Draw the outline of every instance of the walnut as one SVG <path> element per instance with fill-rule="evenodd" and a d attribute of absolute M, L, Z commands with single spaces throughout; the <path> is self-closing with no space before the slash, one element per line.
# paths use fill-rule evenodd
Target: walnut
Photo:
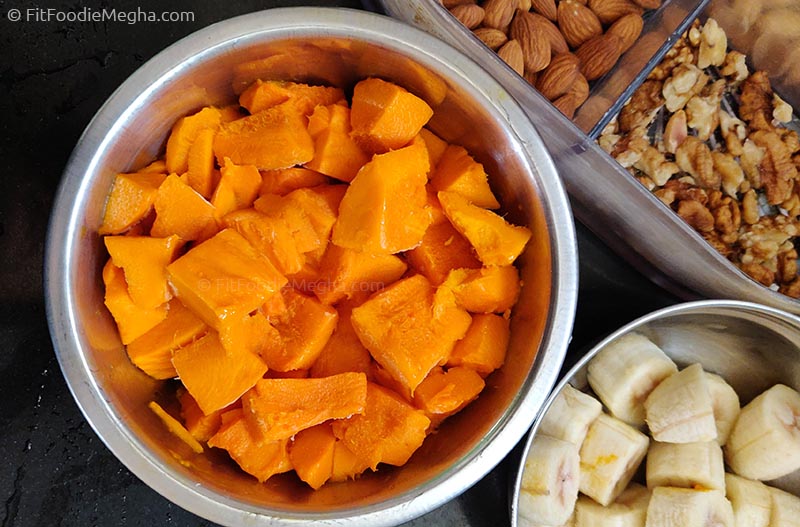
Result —
<path fill-rule="evenodd" d="M 757 196 L 755 190 L 750 189 L 743 195 L 742 202 L 742 217 L 745 223 L 752 225 L 757 223 L 759 220 L 759 214 Z"/>
<path fill-rule="evenodd" d="M 714 218 L 714 229 L 723 234 L 737 233 L 741 223 L 741 213 L 738 203 L 729 197 L 725 197 L 718 205 L 711 209 L 712 214 Z"/>
<path fill-rule="evenodd" d="M 741 258 L 742 263 L 763 263 L 772 261 L 773 265 L 777 265 L 777 256 L 781 249 L 788 240 L 798 234 L 799 230 L 797 224 L 782 216 L 773 217 L 762 217 L 757 224 L 750 226 L 748 230 L 740 235 L 739 244 L 744 251 Z"/>
<path fill-rule="evenodd" d="M 702 29 L 700 37 L 697 66 L 702 69 L 711 66 L 717 66 L 722 65 L 726 57 L 727 45 L 727 38 L 725 33 L 713 18 L 709 18 L 706 22 Z"/>
<path fill-rule="evenodd" d="M 708 140 L 714 132 L 719 124 L 719 112 L 720 104 L 725 87 L 725 80 L 719 80 L 709 85 L 705 86 L 701 93 L 690 98 L 686 105 L 686 114 L 688 118 L 687 125 L 696 130 L 698 138 L 704 141 Z"/>
<path fill-rule="evenodd" d="M 721 181 L 720 175 L 714 171 L 713 161 L 709 147 L 701 140 L 693 136 L 689 136 L 682 143 L 676 151 L 675 157 L 677 165 L 684 171 L 688 173 L 694 178 L 698 185 L 704 188 L 719 188 Z"/>
<path fill-rule="evenodd" d="M 660 199 L 663 203 L 669 206 L 674 202 L 676 198 L 676 194 L 674 190 L 665 188 L 662 188 L 654 191 L 654 195 Z"/>
<path fill-rule="evenodd" d="M 728 79 L 729 83 L 734 87 L 738 86 L 743 81 L 750 75 L 746 63 L 746 56 L 738 51 L 730 51 L 726 56 L 720 71 L 721 74 Z"/>
<path fill-rule="evenodd" d="M 766 72 L 762 71 L 757 71 L 752 74 L 742 83 L 740 97 L 739 114 L 742 119 L 750 124 L 751 128 L 755 124 L 757 128 L 763 129 L 763 123 L 769 123 L 772 117 L 772 100 L 773 92 Z"/>
<path fill-rule="evenodd" d="M 755 144 L 765 149 L 765 155 L 759 165 L 762 185 L 765 188 L 768 204 L 775 205 L 787 200 L 791 195 L 794 185 L 794 181 L 798 175 L 797 169 L 792 161 L 790 152 L 777 133 L 759 130 L 752 133 L 750 137 Z"/>
<path fill-rule="evenodd" d="M 601 148 L 606 152 L 610 154 L 613 152 L 618 142 L 620 141 L 621 137 L 620 135 L 610 133 L 602 135 L 598 138 L 598 143 Z"/>
<path fill-rule="evenodd" d="M 667 161 L 663 153 L 651 146 L 647 145 L 642 151 L 640 159 L 635 162 L 633 166 L 643 172 L 654 182 L 656 186 L 663 186 L 672 176 L 680 171 L 680 169 L 677 164 Z"/>
<path fill-rule="evenodd" d="M 635 177 L 637 181 L 649 191 L 653 191 L 656 187 L 655 183 L 650 177 L 639 175 Z"/>
<path fill-rule="evenodd" d="M 800 138 L 795 130 L 791 130 L 784 128 L 779 128 L 775 130 L 781 137 L 782 140 L 786 147 L 789 151 L 790 155 L 792 155 L 800 151 Z"/>
<path fill-rule="evenodd" d="M 625 168 L 630 168 L 640 160 L 645 149 L 650 147 L 649 143 L 645 138 L 639 137 L 631 137 L 629 136 L 617 142 L 614 149 L 610 154 Z"/>
<path fill-rule="evenodd" d="M 759 263 L 743 263 L 740 265 L 740 269 L 756 281 L 767 287 L 771 286 L 775 280 L 775 273 Z"/>
<path fill-rule="evenodd" d="M 669 119 L 665 127 L 663 138 L 663 148 L 668 152 L 674 154 L 677 148 L 688 135 L 687 120 L 686 113 L 682 110 L 677 110 Z"/>
<path fill-rule="evenodd" d="M 780 208 L 784 210 L 786 215 L 791 218 L 797 218 L 800 214 L 800 197 L 795 191 L 789 199 L 780 204 Z"/>
<path fill-rule="evenodd" d="M 759 167 L 766 154 L 766 150 L 754 143 L 751 139 L 747 139 L 744 143 L 740 159 L 740 163 L 745 174 L 752 188 L 759 189 L 762 185 L 761 175 Z"/>
<path fill-rule="evenodd" d="M 791 242 L 787 242 L 785 250 L 782 250 L 777 256 L 777 269 L 778 281 L 781 283 L 786 283 L 791 282 L 797 278 L 798 268 L 797 260 L 798 258 L 798 254 Z"/>
<path fill-rule="evenodd" d="M 709 200 L 708 194 L 705 190 L 695 186 L 693 182 L 687 182 L 680 179 L 672 179 L 665 184 L 663 188 L 674 192 L 677 201 L 688 200 L 697 201 L 705 206 Z"/>
<path fill-rule="evenodd" d="M 726 194 L 735 198 L 741 184 L 744 180 L 744 173 L 741 167 L 734 157 L 730 154 L 717 151 L 713 151 L 711 154 L 715 171 L 721 176 L 721 185 Z"/>
<path fill-rule="evenodd" d="M 787 283 L 782 284 L 779 289 L 779 292 L 787 296 L 794 298 L 800 298 L 800 278 L 796 278 L 792 281 Z"/>
<path fill-rule="evenodd" d="M 711 232 L 701 233 L 702 237 L 718 252 L 723 256 L 729 259 L 733 259 L 736 253 L 736 252 L 733 246 L 736 240 L 735 239 L 731 239 L 715 231 L 709 231 Z"/>
<path fill-rule="evenodd" d="M 698 93 L 708 81 L 708 76 L 695 66 L 691 64 L 682 64 L 674 68 L 672 75 L 663 83 L 662 93 L 667 108 L 670 112 L 674 112 L 684 107 L 691 97 Z"/>
<path fill-rule="evenodd" d="M 683 200 L 678 203 L 677 212 L 680 217 L 696 230 L 700 232 L 708 232 L 714 230 L 714 218 L 711 212 L 700 202 L 692 200 Z"/>
<path fill-rule="evenodd" d="M 731 115 L 726 111 L 720 108 L 718 112 L 719 127 L 729 153 L 734 156 L 740 156 L 742 153 L 742 143 L 746 138 L 747 131 L 745 123 L 736 117 Z"/>
<path fill-rule="evenodd" d="M 693 51 L 685 39 L 679 39 L 673 47 L 665 55 L 661 63 L 654 68 L 648 76 L 648 80 L 654 80 L 663 81 L 670 77 L 677 66 L 684 64 L 690 64 L 694 63 L 695 55 Z"/>
<path fill-rule="evenodd" d="M 783 123 L 787 123 L 791 121 L 793 116 L 793 112 L 792 107 L 781 98 L 777 94 L 773 93 L 773 98 L 772 102 L 773 106 L 772 117 L 777 121 Z"/>
<path fill-rule="evenodd" d="M 619 113 L 618 122 L 620 131 L 624 132 L 628 132 L 641 127 L 646 128 L 652 123 L 658 111 L 664 103 L 664 99 L 662 96 L 662 82 L 654 80 L 647 80 L 635 91 L 628 102 Z"/>

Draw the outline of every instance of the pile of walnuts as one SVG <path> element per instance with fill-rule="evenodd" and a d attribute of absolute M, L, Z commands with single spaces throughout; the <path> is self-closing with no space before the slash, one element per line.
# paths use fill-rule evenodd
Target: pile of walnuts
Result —
<path fill-rule="evenodd" d="M 797 133 L 783 125 L 792 121 L 792 108 L 773 92 L 768 76 L 764 71 L 749 72 L 744 54 L 727 50 L 727 36 L 712 17 L 703 25 L 696 21 L 652 72 L 598 139 L 600 145 L 722 254 L 755 280 L 790 297 L 800 298 L 796 243 L 800 234 L 800 140 Z"/>

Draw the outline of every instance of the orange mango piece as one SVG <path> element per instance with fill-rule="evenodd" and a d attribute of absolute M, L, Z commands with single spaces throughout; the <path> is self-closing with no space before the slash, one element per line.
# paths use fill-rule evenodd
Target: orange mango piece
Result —
<path fill-rule="evenodd" d="M 288 440 L 265 442 L 258 437 L 245 420 L 241 409 L 235 409 L 222 414 L 223 424 L 219 431 L 208 441 L 208 446 L 225 449 L 232 459 L 246 472 L 252 475 L 260 482 L 264 482 L 274 475 L 292 470 L 288 449 L 289 444 Z"/>
<path fill-rule="evenodd" d="M 187 159 L 187 184 L 205 198 L 210 200 L 216 183 L 215 162 L 213 148 L 213 142 L 216 131 L 215 129 L 204 129 L 199 132 L 189 149 Z"/>
<path fill-rule="evenodd" d="M 280 272 L 286 275 L 297 273 L 303 266 L 306 260 L 305 256 L 299 251 L 292 232 L 284 220 L 279 217 L 271 217 L 251 209 L 244 209 L 229 214 L 222 220 L 225 226 L 236 230 L 255 248 L 270 260 Z"/>
<path fill-rule="evenodd" d="M 424 141 L 428 152 L 431 171 L 433 171 L 439 162 L 448 146 L 448 143 L 426 128 L 422 128 L 417 137 Z"/>
<path fill-rule="evenodd" d="M 441 284 L 446 278 L 451 269 L 458 268 L 481 268 L 481 262 L 474 256 L 472 247 L 468 241 L 455 230 L 447 220 L 434 224 L 427 229 L 420 245 L 404 254 L 412 269 L 425 276 L 435 285 Z"/>
<path fill-rule="evenodd" d="M 445 371 L 438 369 L 431 372 L 415 391 L 414 398 L 414 404 L 426 413 L 432 422 L 437 424 L 446 418 L 456 413 L 479 396 L 485 385 L 483 378 L 472 369 L 461 367 L 453 367 Z"/>
<path fill-rule="evenodd" d="M 188 309 L 178 299 L 173 299 L 168 305 L 167 317 L 146 333 L 129 343 L 126 349 L 128 356 L 135 365 L 152 377 L 160 380 L 178 377 L 172 362 L 172 354 L 174 350 L 205 334 L 208 330 L 208 326 Z"/>
<path fill-rule="evenodd" d="M 380 290 L 399 279 L 405 272 L 407 267 L 403 260 L 393 255 L 368 253 L 340 247 L 331 244 L 326 251 L 320 264 L 321 274 L 314 292 L 321 302 L 328 304 L 333 304 L 344 298 L 351 298 L 354 293 L 364 291 L 372 292 Z"/>
<path fill-rule="evenodd" d="M 177 176 L 173 174 L 166 178 L 159 188 L 154 201 L 156 216 L 150 234 L 155 237 L 166 237 L 172 235 L 178 235 L 183 241 L 202 241 L 214 235 L 218 230 L 215 209 L 209 202 Z"/>
<path fill-rule="evenodd" d="M 257 168 L 252 165 L 235 165 L 226 157 L 220 171 L 221 177 L 212 197 L 211 202 L 215 208 L 220 219 L 229 213 L 234 211 L 251 207 L 257 196 L 262 182 L 261 176 Z"/>
<path fill-rule="evenodd" d="M 447 366 L 461 366 L 472 369 L 482 376 L 486 376 L 503 365 L 506 356 L 509 340 L 509 319 L 495 314 L 475 314 L 472 319 L 472 323 L 463 339 L 457 342 L 447 362 Z"/>
<path fill-rule="evenodd" d="M 231 404 L 254 386 L 267 371 L 267 366 L 259 356 L 244 349 L 225 350 L 216 332 L 210 332 L 203 337 L 173 352 L 173 363 L 182 383 L 195 400 L 206 416 Z"/>
<path fill-rule="evenodd" d="M 291 101 L 303 115 L 310 115 L 318 105 L 328 105 L 344 99 L 344 93 L 340 88 L 324 86 L 315 86 L 287 81 L 278 81 L 274 80 L 264 81 L 258 80 L 240 95 L 239 100 L 240 105 L 245 108 L 252 114 L 271 108 L 287 101 Z"/>
<path fill-rule="evenodd" d="M 210 239 L 194 247 L 167 267 L 169 278 L 178 298 L 210 326 L 217 329 L 222 321 L 230 316 L 243 316 L 260 308 L 270 296 L 277 294 L 287 281 L 267 258 L 254 249 L 239 233 L 232 229 L 225 229 Z"/>
<path fill-rule="evenodd" d="M 197 403 L 188 391 L 183 388 L 179 389 L 178 398 L 181 409 L 181 416 L 187 431 L 199 442 L 206 442 L 217 433 L 222 423 L 221 417 L 223 410 L 219 410 L 206 415 L 202 411 Z"/>
<path fill-rule="evenodd" d="M 317 106 L 308 118 L 308 130 L 310 135 L 315 138 L 326 130 L 331 129 L 338 131 L 349 133 L 351 129 L 350 120 L 350 110 L 345 101 L 340 101 L 334 104 L 324 105 Z"/>
<path fill-rule="evenodd" d="M 267 347 L 278 341 L 280 337 L 276 329 L 271 326 L 266 316 L 259 311 L 252 315 L 231 317 L 227 318 L 221 322 L 219 332 L 220 342 L 228 354 L 234 354 L 244 350 L 254 354 L 259 354 Z"/>
<path fill-rule="evenodd" d="M 117 325 L 122 343 L 126 345 L 140 337 L 152 329 L 165 319 L 168 313 L 167 305 L 164 304 L 155 308 L 143 308 L 134 303 L 129 294 L 123 270 L 117 266 L 109 259 L 102 271 L 102 276 L 105 287 L 105 304 L 115 321 Z"/>
<path fill-rule="evenodd" d="M 383 367 L 412 394 L 416 388 L 434 367 L 445 363 L 456 341 L 464 335 L 469 325 L 469 316 L 454 306 L 440 306 L 434 314 L 434 288 L 423 275 L 415 275 L 395 283 L 352 310 L 351 320 L 353 327 L 362 343 L 368 349 L 375 360 Z"/>
<path fill-rule="evenodd" d="M 166 266 L 172 262 L 177 252 L 183 246 L 179 236 L 174 235 L 164 238 L 157 238 L 146 236 L 104 236 L 104 242 L 107 249 L 115 266 L 123 268 L 131 299 L 139 306 L 152 309 L 157 307 L 170 300 L 172 295 L 167 283 Z"/>
<path fill-rule="evenodd" d="M 332 465 L 332 472 L 329 481 L 335 482 L 339 482 L 357 478 L 369 467 L 360 459 L 341 441 L 337 439 L 334 445 Z"/>
<path fill-rule="evenodd" d="M 115 178 L 112 189 L 106 202 L 102 224 L 99 229 L 99 234 L 103 235 L 110 234 L 118 234 L 126 231 L 143 219 L 152 209 L 159 187 L 167 176 L 157 172 L 145 172 L 133 174 L 118 174 Z"/>
<path fill-rule="evenodd" d="M 431 176 L 431 185 L 437 191 L 447 191 L 459 194 L 478 207 L 493 209 L 499 208 L 500 205 L 490 188 L 487 175 L 482 165 L 474 160 L 470 154 L 463 147 L 455 145 L 449 145 L 443 153 Z"/>
<path fill-rule="evenodd" d="M 335 104 L 328 106 L 319 106 L 309 120 L 309 133 L 314 139 L 315 146 L 313 159 L 306 163 L 306 167 L 336 179 L 349 182 L 353 179 L 360 168 L 369 161 L 369 156 L 364 152 L 350 135 L 350 109 L 346 106 Z M 327 127 L 321 128 L 324 118 L 313 119 L 314 114 L 328 112 Z"/>
<path fill-rule="evenodd" d="M 340 204 L 338 218 L 334 226 L 332 239 L 333 243 L 342 247 L 374 253 L 392 254 L 410 249 L 418 245 L 432 220 L 427 201 L 425 186 L 429 167 L 426 149 L 421 143 L 375 156 L 360 171 L 350 184 Z"/>
<path fill-rule="evenodd" d="M 334 449 L 337 440 L 332 431 L 330 423 L 323 423 L 298 432 L 291 444 L 289 450 L 289 455 L 293 468 L 300 478 L 315 490 L 319 489 L 331 476 L 333 472 Z"/>
<path fill-rule="evenodd" d="M 299 188 L 306 188 L 329 183 L 329 179 L 324 175 L 304 167 L 292 167 L 288 168 L 265 171 L 261 172 L 262 178 L 262 183 L 259 194 L 273 194 L 283 196 Z"/>
<path fill-rule="evenodd" d="M 373 383 L 367 383 L 366 407 L 363 414 L 355 415 L 348 419 L 334 421 L 332 427 L 334 434 L 362 463 L 375 470 L 380 462 L 398 466 L 405 464 L 414 452 L 423 442 L 431 421 L 422 412 L 401 399 L 391 391 Z"/>
<path fill-rule="evenodd" d="M 178 420 L 173 417 L 154 401 L 151 401 L 148 406 L 161 420 L 169 431 L 174 435 L 180 439 L 192 449 L 196 453 L 201 453 L 204 451 L 203 447 Z"/>
<path fill-rule="evenodd" d="M 458 305 L 473 313 L 489 313 L 496 312 L 501 313 L 513 307 L 519 296 L 521 285 L 518 270 L 512 265 L 486 267 L 479 269 L 456 269 L 452 271 L 442 286 L 451 289 Z"/>
<path fill-rule="evenodd" d="M 357 83 L 354 89 L 351 108 L 351 124 L 353 137 L 365 151 L 376 153 L 382 153 L 405 146 L 417 135 L 433 115 L 433 111 L 425 101 L 398 85 L 376 78 L 368 78 Z"/>
<path fill-rule="evenodd" d="M 136 171 L 138 173 L 156 173 L 164 175 L 166 177 L 167 172 L 165 160 L 159 159 L 154 161 L 142 168 Z"/>
<path fill-rule="evenodd" d="M 227 156 L 235 165 L 254 165 L 260 170 L 268 170 L 285 168 L 310 161 L 315 153 L 313 141 L 306 128 L 306 119 L 289 101 L 241 119 L 223 124 L 214 139 L 214 151 L 218 162 L 221 166 Z"/>
<path fill-rule="evenodd" d="M 290 288 L 283 293 L 288 312 L 271 322 L 281 337 L 273 340 L 262 351 L 262 356 L 271 369 L 282 371 L 310 368 L 322 351 L 336 327 L 338 315 L 334 308 L 320 303 L 317 299 L 303 295 Z"/>
<path fill-rule="evenodd" d="M 346 301 L 336 308 L 339 316 L 335 330 L 318 357 L 310 369 L 310 376 L 315 377 L 324 377 L 347 372 L 360 372 L 369 373 L 372 361 L 369 352 L 361 343 L 351 324 L 351 317 L 352 307 Z"/>
<path fill-rule="evenodd" d="M 167 142 L 165 159 L 167 171 L 171 173 L 182 174 L 188 170 L 188 161 L 190 149 L 201 131 L 209 129 L 216 130 L 221 124 L 221 113 L 219 109 L 212 107 L 207 107 L 194 114 L 179 119 L 173 127 Z"/>
<path fill-rule="evenodd" d="M 300 431 L 332 419 L 344 419 L 363 412 L 365 407 L 367 395 L 367 379 L 363 373 L 349 372 L 323 378 L 285 379 L 261 379 L 242 399 L 245 415 L 259 432 L 261 440 L 270 441 L 290 438 Z"/>
<path fill-rule="evenodd" d="M 486 265 L 509 265 L 522 253 L 532 234 L 530 230 L 525 227 L 509 224 L 499 215 L 470 203 L 465 197 L 453 192 L 439 192 L 437 196 L 446 215 L 453 225 L 473 246 L 480 260 Z"/>

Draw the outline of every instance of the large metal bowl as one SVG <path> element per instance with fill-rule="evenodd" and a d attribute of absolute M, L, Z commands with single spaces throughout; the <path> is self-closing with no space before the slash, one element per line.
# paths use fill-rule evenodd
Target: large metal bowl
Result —
<path fill-rule="evenodd" d="M 710 300 L 679 304 L 646 315 L 630 323 L 603 339 L 580 359 L 555 388 L 535 422 L 524 448 L 510 498 L 512 526 L 518 526 L 518 504 L 525 458 L 541 421 L 547 410 L 567 383 L 582 391 L 590 392 L 587 379 L 587 364 L 603 349 L 624 335 L 634 332 L 647 336 L 681 367 L 700 362 L 705 370 L 721 375 L 736 391 L 743 405 L 774 384 L 782 383 L 800 390 L 800 318 L 780 310 L 749 302 Z M 772 483 L 795 494 L 800 493 L 800 472 Z"/>
<path fill-rule="evenodd" d="M 110 98 L 84 132 L 65 171 L 52 215 L 46 251 L 47 312 L 54 345 L 66 380 L 84 414 L 102 440 L 131 471 L 165 497 L 196 514 L 225 525 L 279 525 L 310 521 L 325 525 L 391 525 L 419 516 L 465 491 L 498 464 L 526 432 L 556 380 L 564 358 L 572 326 L 577 292 L 577 262 L 575 237 L 567 199 L 539 135 L 506 90 L 469 59 L 427 34 L 382 16 L 345 9 L 293 8 L 266 11 L 225 21 L 198 32 L 168 48 L 133 74 Z M 436 112 L 429 126 L 446 140 L 466 146 L 487 169 L 509 219 L 530 226 L 535 235 L 519 262 L 524 285 L 514 317 L 507 364 L 487 379 L 487 387 L 477 401 L 430 437 L 404 468 L 387 468 L 347 483 L 331 484 L 314 493 L 291 475 L 277 476 L 262 486 L 220 454 L 193 455 L 166 431 L 145 405 L 163 386 L 130 365 L 104 304 L 100 270 L 106 256 L 97 229 L 114 174 L 141 166 L 161 152 L 172 122 L 206 104 L 234 102 L 236 93 L 256 78 L 324 82 L 350 89 L 357 80 L 372 75 L 393 80 L 426 99 Z"/>

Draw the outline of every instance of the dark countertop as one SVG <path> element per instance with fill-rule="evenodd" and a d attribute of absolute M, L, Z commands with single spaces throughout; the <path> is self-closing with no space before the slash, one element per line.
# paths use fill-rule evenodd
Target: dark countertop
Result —
<path fill-rule="evenodd" d="M 81 132 L 102 103 L 125 78 L 156 53 L 188 33 L 225 18 L 270 7 L 302 5 L 361 7 L 358 0 L 304 0 L 219 2 L 178 0 L 169 3 L 169 10 L 194 12 L 194 21 L 172 23 L 68 22 L 24 20 L 26 5 L 20 0 L 0 1 L 0 168 L 0 373 L 0 443 L 3 453 L 0 462 L 0 526 L 154 526 L 158 525 L 205 526 L 212 524 L 181 509 L 148 488 L 116 460 L 87 424 L 66 387 L 52 348 L 45 317 L 42 283 L 43 246 L 50 207 L 66 161 Z M 662 291 L 613 254 L 585 228 L 579 227 L 580 295 L 569 364 L 595 340 L 643 314 L 678 301 Z M 519 458 L 518 448 L 490 474 L 460 497 L 408 525 L 491 526 L 508 524 L 507 481 Z M 168 6 L 155 0 L 117 1 L 113 7 L 123 11 L 147 10 L 162 11 Z M 81 10 L 78 3 L 50 1 L 39 6 L 61 12 Z M 23 21 L 11 22 L 6 14 L 13 8 L 22 9 Z M 81 2 L 93 9 L 112 8 L 107 1 Z"/>

